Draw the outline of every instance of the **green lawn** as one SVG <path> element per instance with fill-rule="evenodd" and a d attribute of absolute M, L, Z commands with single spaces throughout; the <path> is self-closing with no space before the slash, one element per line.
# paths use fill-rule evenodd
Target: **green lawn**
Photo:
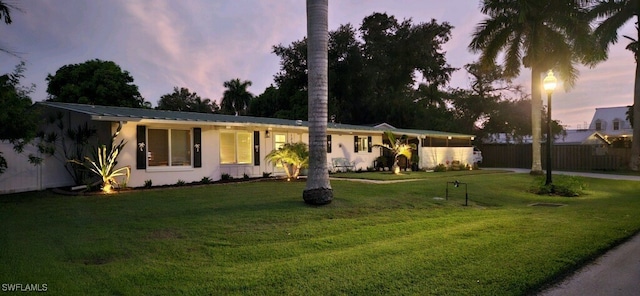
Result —
<path fill-rule="evenodd" d="M 586 195 L 577 199 L 533 195 L 527 192 L 534 178 L 526 174 L 466 172 L 462 175 L 450 172 L 426 174 L 419 181 L 390 184 L 369 184 L 338 180 L 332 181 L 335 197 L 333 204 L 322 207 L 307 206 L 302 201 L 303 182 L 269 181 L 138 192 L 105 196 L 67 197 L 43 192 L 0 196 L 0 283 L 47 284 L 47 293 L 54 295 L 224 295 L 334 295 L 338 294 L 461 295 L 519 295 L 533 293 L 545 285 L 558 279 L 640 230 L 639 182 L 584 179 L 589 186 Z M 469 184 L 470 206 L 464 207 L 464 188 L 451 189 L 449 201 L 433 198 L 444 197 L 446 182 L 456 179 Z M 530 203 L 565 203 L 563 207 L 531 207 Z"/>
<path fill-rule="evenodd" d="M 494 170 L 489 169 L 485 170 L 480 170 L 470 171 L 466 170 L 460 171 L 436 172 L 414 171 L 401 171 L 400 175 L 389 171 L 377 172 L 340 172 L 331 174 L 330 177 L 334 178 L 357 179 L 380 180 L 378 181 L 425 179 L 447 178 L 449 179 L 463 176 L 485 174 L 505 173 L 509 171 Z"/>

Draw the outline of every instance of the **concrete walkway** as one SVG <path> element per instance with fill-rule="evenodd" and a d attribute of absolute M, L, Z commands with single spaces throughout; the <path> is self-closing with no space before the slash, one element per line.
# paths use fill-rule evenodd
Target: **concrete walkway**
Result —
<path fill-rule="evenodd" d="M 538 294 L 544 296 L 580 296 L 584 295 L 597 296 L 613 295 L 624 296 L 640 295 L 640 235 L 637 235 L 626 242 L 609 251 L 592 263 L 584 267 L 558 284 Z"/>
<path fill-rule="evenodd" d="M 552 171 L 552 174 L 557 175 L 568 175 L 579 176 L 604 179 L 621 180 L 640 181 L 640 176 L 630 175 L 621 175 L 598 173 L 575 172 L 561 171 Z M 531 169 L 509 168 L 485 168 L 488 170 L 501 170 L 512 171 L 518 173 L 529 173 Z"/>

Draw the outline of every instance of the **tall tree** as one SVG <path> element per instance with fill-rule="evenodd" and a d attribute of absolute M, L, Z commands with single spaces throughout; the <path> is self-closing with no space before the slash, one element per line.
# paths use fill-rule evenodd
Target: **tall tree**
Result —
<path fill-rule="evenodd" d="M 0 76 L 0 105 L 2 109 L 0 113 L 0 141 L 6 140 L 14 145 L 14 150 L 21 153 L 25 144 L 29 142 L 35 137 L 38 124 L 37 113 L 31 108 L 32 101 L 29 95 L 33 92 L 35 85 L 27 87 L 21 85 L 20 80 L 24 77 L 25 63 L 21 62 L 15 68 L 13 73 L 7 74 Z M 8 165 L 0 150 L 0 175 Z M 31 162 L 37 162 L 34 156 L 29 156 Z"/>
<path fill-rule="evenodd" d="M 323 205 L 331 203 L 333 199 L 333 192 L 329 180 L 327 163 L 326 134 L 328 119 L 328 40 L 329 36 L 328 27 L 328 0 L 307 0 L 306 4 L 307 12 L 308 58 L 308 68 L 309 140 L 309 172 L 305 188 L 303 192 L 303 199 L 306 203 L 314 205 Z"/>
<path fill-rule="evenodd" d="M 48 101 L 87 104 L 141 108 L 145 106 L 145 101 L 138 91 L 138 86 L 132 83 L 135 81 L 128 71 L 123 71 L 115 62 L 96 59 L 79 64 L 74 64 L 66 65 L 57 70 L 54 76 L 49 74 L 46 79 L 48 82 L 47 92 L 49 95 Z"/>
<path fill-rule="evenodd" d="M 638 22 L 640 22 L 640 0 L 611 0 L 607 1 L 587 1 L 592 4 L 590 12 L 591 16 L 601 22 L 597 26 L 594 32 L 600 47 L 607 51 L 610 44 L 615 44 L 618 40 L 618 32 L 626 23 L 635 18 L 636 26 L 636 38 L 624 36 L 632 41 L 626 48 L 632 52 L 636 62 L 633 98 L 633 106 L 640 106 L 640 66 L 638 63 L 640 56 L 638 49 L 638 41 L 640 38 L 640 31 L 638 31 Z M 632 115 L 628 117 L 633 120 L 632 124 L 633 128 L 633 138 L 631 152 L 630 169 L 634 171 L 640 170 L 640 108 L 633 108 Z"/>
<path fill-rule="evenodd" d="M 364 19 L 358 30 L 348 23 L 329 33 L 328 56 L 328 67 L 329 119 L 333 122 L 356 124 L 365 124 L 387 122 L 394 125 L 406 127 L 426 127 L 422 103 L 416 103 L 417 99 L 424 100 L 423 93 L 418 97 L 415 84 L 422 83 L 432 90 L 442 88 L 448 81 L 451 73 L 454 69 L 447 65 L 442 46 L 449 39 L 451 26 L 446 23 L 439 24 L 434 21 L 416 24 L 409 20 L 398 22 L 395 17 L 380 13 L 374 13 Z M 268 97 L 259 96 L 258 100 L 271 100 L 281 110 L 277 116 L 292 116 L 288 119 L 301 119 L 300 112 L 307 103 L 307 38 L 287 46 L 279 45 L 274 47 L 274 53 L 281 58 L 281 69 L 275 76 L 275 89 L 270 89 Z M 438 92 L 429 92 L 429 96 L 442 94 Z M 279 96 L 273 96 L 274 91 L 278 92 Z"/>
<path fill-rule="evenodd" d="M 253 98 L 253 94 L 252 94 L 246 89 L 253 84 L 251 81 L 241 81 L 237 78 L 229 81 L 224 82 L 223 85 L 226 89 L 223 94 L 220 106 L 221 108 L 221 112 L 225 114 L 238 115 L 244 115 L 249 107 L 251 99 Z"/>
<path fill-rule="evenodd" d="M 505 74 L 509 77 L 519 76 L 520 67 L 523 66 L 531 70 L 531 97 L 532 141 L 533 147 L 531 173 L 542 174 L 540 141 L 541 135 L 541 125 L 542 95 L 541 74 L 552 68 L 564 83 L 565 91 L 574 85 L 578 75 L 576 64 L 580 62 L 591 65 L 603 58 L 593 47 L 591 40 L 591 32 L 586 10 L 579 1 L 537 0 L 484 0 L 481 5 L 481 11 L 490 17 L 485 19 L 477 26 L 469 47 L 472 52 L 481 52 L 481 63 L 493 65 L 500 54 L 504 55 L 503 65 Z"/>
<path fill-rule="evenodd" d="M 213 102 L 209 99 L 202 99 L 196 92 L 191 93 L 187 88 L 181 87 L 183 88 L 174 87 L 173 93 L 162 95 L 159 101 L 156 109 L 163 110 L 184 111 L 188 112 L 209 113 L 213 113 L 217 112 L 219 108 L 216 102 Z"/>

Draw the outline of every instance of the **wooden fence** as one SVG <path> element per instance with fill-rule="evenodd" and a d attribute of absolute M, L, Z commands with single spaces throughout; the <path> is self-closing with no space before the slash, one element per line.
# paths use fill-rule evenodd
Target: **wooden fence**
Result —
<path fill-rule="evenodd" d="M 560 170 L 589 171 L 598 170 L 618 170 L 627 168 L 631 153 L 630 148 L 606 148 L 584 145 L 556 145 L 552 147 L 552 154 L 553 170 Z M 532 162 L 532 144 L 485 144 L 477 147 L 482 151 L 483 161 L 481 167 L 531 168 Z M 546 146 L 543 144 L 541 148 L 543 169 L 546 168 Z"/>

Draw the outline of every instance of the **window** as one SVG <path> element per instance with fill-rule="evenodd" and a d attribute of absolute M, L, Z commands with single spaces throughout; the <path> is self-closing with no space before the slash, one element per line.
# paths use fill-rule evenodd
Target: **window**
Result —
<path fill-rule="evenodd" d="M 286 142 L 286 135 L 284 134 L 275 134 L 274 139 L 274 150 L 281 149 L 279 148 L 283 147 Z"/>
<path fill-rule="evenodd" d="M 357 152 L 371 152 L 370 145 L 371 137 L 362 137 L 356 136 L 354 137 L 355 143 L 354 151 Z"/>
<path fill-rule="evenodd" d="M 601 120 L 597 120 L 595 123 L 595 128 L 597 131 L 601 131 L 602 129 L 602 122 Z"/>
<path fill-rule="evenodd" d="M 620 120 L 617 119 L 613 121 L 613 130 L 620 130 Z"/>
<path fill-rule="evenodd" d="M 148 150 L 147 157 L 149 166 L 191 166 L 191 130 L 163 129 L 148 129 Z"/>
<path fill-rule="evenodd" d="M 220 135 L 220 160 L 221 164 L 251 164 L 253 151 L 252 146 L 252 133 L 248 132 L 222 132 Z"/>

